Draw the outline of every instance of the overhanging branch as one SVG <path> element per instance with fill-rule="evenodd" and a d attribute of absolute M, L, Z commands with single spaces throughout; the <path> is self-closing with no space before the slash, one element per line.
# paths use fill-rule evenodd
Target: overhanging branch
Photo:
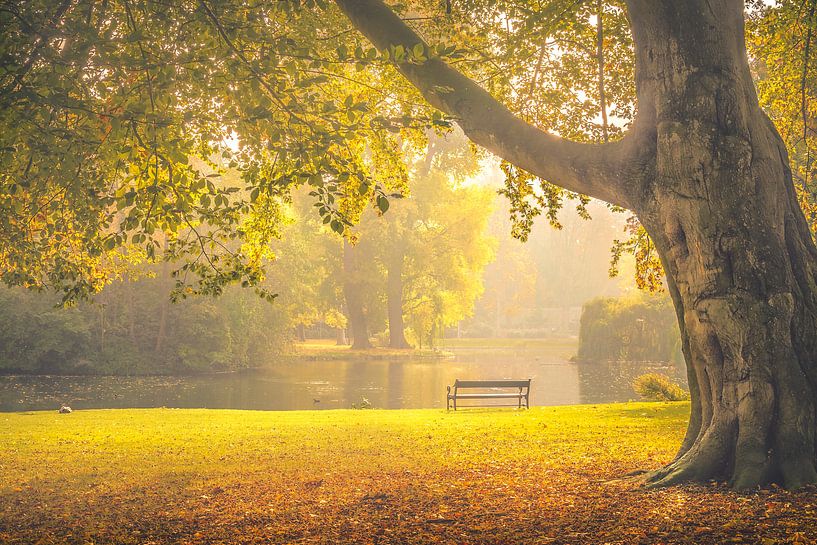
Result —
<path fill-rule="evenodd" d="M 625 141 L 603 144 L 584 144 L 563 139 L 534 127 L 516 116 L 502 104 L 476 83 L 440 59 L 430 59 L 422 63 L 396 62 L 397 68 L 421 93 L 429 103 L 455 119 L 469 139 L 498 156 L 535 175 L 571 191 L 588 195 L 627 208 L 629 203 L 624 190 L 631 146 Z M 381 51 L 389 51 L 391 47 L 401 45 L 408 51 L 420 43 L 428 50 L 427 44 L 381 0 L 334 0 L 357 29 L 361 32 Z"/>

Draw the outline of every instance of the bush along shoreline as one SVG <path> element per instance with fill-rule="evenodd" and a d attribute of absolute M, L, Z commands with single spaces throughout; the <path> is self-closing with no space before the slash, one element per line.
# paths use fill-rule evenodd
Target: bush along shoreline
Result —
<path fill-rule="evenodd" d="M 58 298 L 20 289 L 0 289 L 0 375 L 86 375 L 144 376 L 191 375 L 234 371 L 258 367 L 258 363 L 283 355 L 291 340 L 291 329 L 280 308 L 260 299 L 248 290 L 231 286 L 220 298 L 198 297 L 171 303 L 168 298 L 168 291 L 160 279 L 144 279 L 134 282 L 113 283 L 93 302 L 84 302 L 68 308 L 58 308 Z"/>
<path fill-rule="evenodd" d="M 623 361 L 632 362 L 684 364 L 680 348 L 680 335 L 674 310 L 667 294 L 661 293 L 653 295 L 640 293 L 635 295 L 617 298 L 605 297 L 593 299 L 583 306 L 580 324 L 578 353 L 575 360 L 581 362 L 610 362 Z"/>

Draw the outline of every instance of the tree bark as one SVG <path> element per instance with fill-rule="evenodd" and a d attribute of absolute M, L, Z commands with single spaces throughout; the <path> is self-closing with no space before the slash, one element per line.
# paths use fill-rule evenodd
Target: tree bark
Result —
<path fill-rule="evenodd" d="M 170 273 L 170 264 L 165 260 L 163 260 L 160 267 L 159 276 L 160 277 L 159 284 L 161 288 L 161 295 L 159 313 L 159 322 L 154 347 L 154 354 L 161 354 L 164 348 L 164 343 L 167 336 L 167 321 L 170 303 L 169 296 L 170 288 L 172 284 L 172 277 Z M 168 241 L 166 235 L 163 243 L 165 252 L 167 252 L 168 246 Z"/>
<path fill-rule="evenodd" d="M 368 349 L 372 347 L 369 338 L 367 318 L 363 298 L 365 287 L 361 280 L 357 260 L 357 256 L 354 248 L 348 241 L 344 240 L 343 247 L 343 262 L 344 270 L 343 289 L 348 317 L 348 324 L 352 340 L 352 349 Z"/>
<path fill-rule="evenodd" d="M 817 481 L 815 408 L 817 381 L 817 253 L 795 195 L 786 149 L 774 126 L 759 107 L 746 58 L 742 2 L 653 2 L 634 0 L 629 3 L 636 46 L 639 113 L 653 121 L 651 160 L 645 164 L 652 173 L 633 207 L 655 242 L 663 263 L 679 319 L 693 405 L 688 432 L 675 461 L 652 477 L 654 484 L 671 484 L 682 480 L 727 479 L 738 489 L 775 481 L 791 488 Z"/>
<path fill-rule="evenodd" d="M 566 142 L 523 123 L 473 82 L 438 60 L 396 66 L 430 103 L 455 118 L 472 141 L 549 182 L 633 209 L 653 238 L 667 274 L 667 282 L 678 316 L 691 393 L 691 414 L 687 434 L 675 460 L 648 480 L 658 486 L 691 480 L 723 479 L 740 489 L 775 481 L 791 489 L 817 480 L 817 251 L 796 198 L 786 149 L 775 128 L 758 105 L 745 51 L 742 0 L 627 0 L 635 47 L 638 115 L 626 137 L 618 143 L 591 146 Z M 422 40 L 379 0 L 335 0 L 352 21 L 378 48 L 388 50 L 391 44 L 415 45 Z"/>
<path fill-rule="evenodd" d="M 127 309 L 128 333 L 130 341 L 135 345 L 137 341 L 135 323 L 136 325 L 136 314 L 134 288 L 133 280 L 128 278 L 127 299 Z"/>
<path fill-rule="evenodd" d="M 389 330 L 389 347 L 396 349 L 406 349 L 411 347 L 405 338 L 403 315 L 403 291 L 402 274 L 405 255 L 401 244 L 400 247 L 392 248 L 387 258 L 387 299 Z"/>

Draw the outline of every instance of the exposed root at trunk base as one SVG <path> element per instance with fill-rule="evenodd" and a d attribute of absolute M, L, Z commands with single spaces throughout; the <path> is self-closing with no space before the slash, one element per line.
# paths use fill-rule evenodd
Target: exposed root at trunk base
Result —
<path fill-rule="evenodd" d="M 650 488 L 661 488 L 692 481 L 693 482 L 700 482 L 706 480 L 699 475 L 697 470 L 692 464 L 686 463 L 680 463 L 680 459 L 658 470 L 648 473 L 645 480 L 645 487 Z"/>
<path fill-rule="evenodd" d="M 730 487 L 737 490 L 747 490 L 774 483 L 778 483 L 790 490 L 817 483 L 817 463 L 804 457 L 797 461 L 788 461 L 770 467 L 767 463 L 750 466 L 743 464 L 730 475 L 725 474 L 709 461 L 703 462 L 700 458 L 683 456 L 662 468 L 646 474 L 643 485 L 647 488 L 661 488 L 689 482 L 728 481 Z"/>

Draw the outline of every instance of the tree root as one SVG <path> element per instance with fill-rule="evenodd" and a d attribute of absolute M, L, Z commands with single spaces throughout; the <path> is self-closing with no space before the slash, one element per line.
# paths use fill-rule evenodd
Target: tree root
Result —
<path fill-rule="evenodd" d="M 647 488 L 662 488 L 688 482 L 704 482 L 710 480 L 728 481 L 731 488 L 738 490 L 749 490 L 774 482 L 778 482 L 790 490 L 817 483 L 817 463 L 807 457 L 803 457 L 796 461 L 792 460 L 771 465 L 767 462 L 754 464 L 741 464 L 729 475 L 718 473 L 710 460 L 705 460 L 699 454 L 691 456 L 688 454 L 660 469 L 647 474 L 643 484 Z"/>

